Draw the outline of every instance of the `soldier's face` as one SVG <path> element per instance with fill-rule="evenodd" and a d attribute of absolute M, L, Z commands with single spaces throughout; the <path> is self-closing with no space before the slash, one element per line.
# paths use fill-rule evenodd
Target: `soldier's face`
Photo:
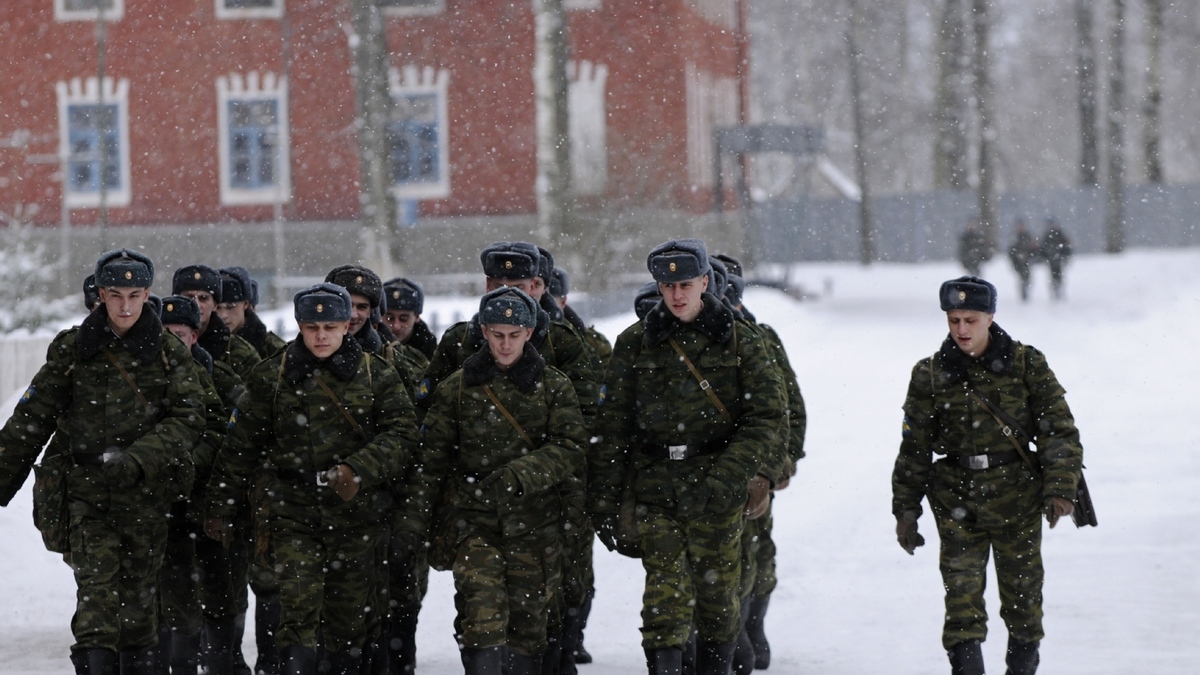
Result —
<path fill-rule="evenodd" d="M 659 282 L 658 286 L 664 301 L 670 311 L 683 323 L 689 323 L 695 320 L 703 307 L 702 295 L 708 285 L 708 277 L 706 275 L 683 281 L 666 283 Z"/>
<path fill-rule="evenodd" d="M 214 297 L 210 292 L 199 290 L 190 290 L 186 291 L 182 291 L 180 295 L 193 298 L 199 307 L 201 320 L 201 334 L 206 330 L 216 305 Z"/>
<path fill-rule="evenodd" d="M 370 300 L 366 297 L 358 294 L 350 294 L 352 315 L 349 325 L 351 334 L 357 334 L 363 327 L 370 318 L 371 310 Z"/>
<path fill-rule="evenodd" d="M 981 311 L 965 310 L 951 310 L 946 312 L 951 337 L 963 352 L 976 358 L 982 355 L 988 344 L 989 338 L 989 328 L 993 322 L 993 315 Z"/>
<path fill-rule="evenodd" d="M 198 330 L 184 324 L 165 324 L 164 327 L 172 333 L 177 336 L 189 347 L 195 345 L 198 340 L 199 334 Z"/>
<path fill-rule="evenodd" d="M 218 315 L 227 326 L 231 332 L 237 333 L 245 325 L 245 313 L 249 305 L 248 301 L 243 300 L 238 302 L 224 303 L 215 306 L 215 310 Z"/>
<path fill-rule="evenodd" d="M 495 361 L 501 370 L 505 370 L 520 359 L 525 345 L 532 335 L 533 329 L 529 328 L 502 324 L 490 324 L 482 327 L 483 332 Z"/>
<path fill-rule="evenodd" d="M 299 331 L 305 347 L 319 360 L 323 360 L 333 355 L 341 346 L 350 327 L 350 322 L 300 322 Z"/>
<path fill-rule="evenodd" d="M 412 311 L 408 310 L 388 310 L 384 316 L 385 323 L 400 342 L 406 342 L 412 334 L 415 324 L 419 319 L 419 315 Z"/>
<path fill-rule="evenodd" d="M 487 277 L 486 290 L 488 292 L 504 287 L 516 288 L 524 292 L 537 300 L 541 296 L 533 296 L 534 291 L 533 287 L 535 281 L 531 279 L 502 279 Z"/>
<path fill-rule="evenodd" d="M 110 327 L 118 337 L 122 337 L 139 319 L 149 295 L 149 288 L 99 288 L 99 301 L 105 305 Z"/>

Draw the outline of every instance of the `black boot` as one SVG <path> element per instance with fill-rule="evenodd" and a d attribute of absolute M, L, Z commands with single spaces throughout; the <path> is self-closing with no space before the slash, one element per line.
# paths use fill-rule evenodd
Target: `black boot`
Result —
<path fill-rule="evenodd" d="M 659 649 L 645 649 L 646 658 L 649 675 L 681 675 L 683 671 L 683 650 L 676 648 L 663 648 Z"/>
<path fill-rule="evenodd" d="M 736 675 L 750 675 L 755 668 L 756 654 L 747 629 L 747 619 L 750 614 L 750 609 L 752 602 L 751 598 L 746 598 L 741 605 L 740 615 L 742 620 L 741 627 L 736 644 L 732 666 L 732 672 Z"/>
<path fill-rule="evenodd" d="M 576 664 L 589 664 L 593 661 L 592 657 L 585 647 L 583 633 L 586 627 L 592 606 L 592 602 L 594 595 L 594 590 L 588 592 L 585 601 L 580 610 L 579 618 L 578 643 L 575 647 L 573 656 Z"/>
<path fill-rule="evenodd" d="M 315 649 L 298 645 L 290 645 L 280 649 L 280 671 L 282 675 L 314 675 L 317 671 L 317 654 Z"/>
<path fill-rule="evenodd" d="M 697 660 L 697 647 L 698 635 L 697 631 L 693 628 L 688 641 L 682 651 L 682 662 L 681 666 L 683 675 L 695 675 L 698 673 Z"/>
<path fill-rule="evenodd" d="M 387 650 L 389 665 L 389 675 L 410 675 L 415 672 L 416 654 L 416 645 L 415 638 L 418 622 L 417 612 L 413 610 L 407 610 L 395 614 L 390 621 L 387 645 Z"/>
<path fill-rule="evenodd" d="M 771 655 L 770 646 L 765 633 L 764 622 L 770 599 L 770 595 L 759 598 L 754 598 L 750 601 L 748 614 L 742 614 L 745 627 L 753 648 L 755 657 L 754 668 L 761 670 L 769 669 Z"/>
<path fill-rule="evenodd" d="M 462 649 L 460 654 L 464 669 L 465 675 L 501 675 L 502 669 L 502 658 L 504 650 L 501 646 L 479 649 Z"/>
<path fill-rule="evenodd" d="M 329 675 L 361 675 L 363 662 L 363 650 L 355 648 L 342 652 L 327 652 L 326 657 L 330 665 Z"/>
<path fill-rule="evenodd" d="M 548 658 L 547 656 L 548 652 L 532 656 L 519 654 L 509 649 L 507 675 L 542 675 L 545 673 L 544 666 Z"/>
<path fill-rule="evenodd" d="M 184 674 L 189 675 L 198 672 L 200 657 L 199 651 L 200 639 L 200 633 L 190 635 L 172 631 L 172 636 L 170 644 L 170 672 L 176 675 Z"/>
<path fill-rule="evenodd" d="M 120 675 L 160 675 L 156 669 L 156 657 L 158 650 L 157 645 L 138 650 L 119 651 Z"/>
<path fill-rule="evenodd" d="M 252 675 L 251 668 L 246 664 L 242 649 L 242 644 L 244 636 L 246 623 L 246 612 L 241 612 L 234 619 L 234 631 L 232 643 L 233 657 L 233 671 L 234 675 Z"/>
<path fill-rule="evenodd" d="M 257 599 L 255 619 L 255 636 L 257 651 L 257 656 L 254 669 L 255 675 L 279 675 L 279 654 L 275 639 L 280 619 L 281 608 L 278 594 Z"/>
<path fill-rule="evenodd" d="M 697 675 L 730 675 L 734 653 L 736 648 L 736 643 L 713 643 L 700 640 L 697 644 Z"/>
<path fill-rule="evenodd" d="M 1008 675 L 1035 675 L 1040 659 L 1038 642 L 1023 642 L 1010 638 L 1007 647 L 1006 662 Z"/>
<path fill-rule="evenodd" d="M 118 668 L 119 660 L 117 652 L 108 649 L 98 648 L 84 648 L 73 651 L 69 657 L 74 666 L 76 675 L 118 675 Z"/>
<path fill-rule="evenodd" d="M 985 674 L 981 645 L 981 641 L 977 639 L 972 639 L 956 644 L 947 651 L 950 662 L 952 675 L 981 675 Z"/>
<path fill-rule="evenodd" d="M 172 641 L 172 630 L 160 623 L 157 632 L 158 639 L 157 644 L 147 649 L 145 658 L 150 664 L 146 667 L 155 675 L 170 675 L 170 665 Z M 125 662 L 131 658 L 121 654 L 123 673 L 127 666 Z"/>
<path fill-rule="evenodd" d="M 533 657 L 539 659 L 540 667 L 537 673 L 544 675 L 562 675 L 560 670 L 562 660 L 563 650 L 562 633 L 548 635 L 548 645 L 547 650 L 538 657 Z M 512 657 L 522 656 L 511 652 Z M 514 663 L 510 657 L 510 666 Z M 573 661 L 570 665 L 574 666 Z"/>
<path fill-rule="evenodd" d="M 578 675 L 576 666 L 578 653 L 582 639 L 582 607 L 575 607 L 567 610 L 564 614 L 564 621 L 558 673 L 562 675 Z"/>
<path fill-rule="evenodd" d="M 235 626 L 231 618 L 220 624 L 205 623 L 203 630 L 205 648 L 201 656 L 207 675 L 233 675 L 234 654 L 232 645 L 235 631 Z"/>

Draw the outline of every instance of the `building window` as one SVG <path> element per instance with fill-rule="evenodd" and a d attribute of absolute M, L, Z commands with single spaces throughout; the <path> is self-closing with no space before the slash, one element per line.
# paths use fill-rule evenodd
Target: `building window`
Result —
<path fill-rule="evenodd" d="M 416 16 L 442 14 L 445 9 L 445 0 L 377 0 L 377 5 L 384 10 L 385 14 L 393 16 Z"/>
<path fill-rule="evenodd" d="M 606 85 L 607 69 L 605 65 L 585 61 L 568 63 L 569 89 L 569 126 L 571 146 L 573 187 L 576 192 L 583 195 L 603 194 L 607 182 Z"/>
<path fill-rule="evenodd" d="M 120 207 L 130 204 L 128 121 L 128 80 L 103 79 L 103 97 L 97 77 L 85 80 L 75 79 L 68 83 L 58 83 L 57 88 L 60 123 L 60 151 L 65 160 L 63 180 L 64 197 L 68 208 L 96 207 L 102 205 Z"/>
<path fill-rule="evenodd" d="M 688 174 L 691 185 L 699 187 L 710 187 L 715 184 L 713 138 L 714 130 L 737 125 L 740 117 L 740 104 L 737 78 L 723 78 L 700 69 L 696 64 L 688 62 L 685 66 L 688 132 L 687 136 Z M 721 161 L 730 161 L 728 156 Z"/>
<path fill-rule="evenodd" d="M 247 19 L 282 18 L 284 0 L 215 0 L 216 6 L 216 18 L 221 19 Z"/>
<path fill-rule="evenodd" d="M 591 10 L 600 9 L 602 5 L 602 0 L 564 0 L 563 4 L 565 10 Z"/>
<path fill-rule="evenodd" d="M 55 19 L 61 21 L 85 20 L 95 21 L 101 12 L 106 21 L 115 21 L 123 18 L 124 8 L 124 0 L 54 0 Z"/>
<path fill-rule="evenodd" d="M 387 129 L 388 159 L 391 185 L 397 199 L 427 199 L 448 197 L 450 193 L 448 139 L 448 119 L 446 97 L 449 75 L 447 70 L 437 71 L 431 68 L 420 70 L 414 67 L 407 67 L 402 71 L 391 70 L 389 86 L 393 104 Z"/>
<path fill-rule="evenodd" d="M 288 201 L 290 190 L 286 81 L 271 74 L 261 76 L 255 71 L 246 76 L 234 74 L 218 80 L 218 109 L 221 204 L 229 205 L 275 204 Z"/>

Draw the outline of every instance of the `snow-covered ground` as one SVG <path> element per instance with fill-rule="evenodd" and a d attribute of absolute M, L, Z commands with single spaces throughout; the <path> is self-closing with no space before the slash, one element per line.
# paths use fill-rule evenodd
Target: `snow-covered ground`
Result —
<path fill-rule="evenodd" d="M 1064 387 L 1082 433 L 1088 475 L 1101 527 L 1076 530 L 1069 522 L 1045 533 L 1043 550 L 1047 571 L 1042 672 L 1083 674 L 1200 673 L 1200 571 L 1200 447 L 1197 430 L 1200 362 L 1188 341 L 1200 334 L 1200 249 L 1081 257 L 1068 270 L 1067 300 L 1049 301 L 1045 267 L 1036 269 L 1034 296 L 1027 305 L 1016 300 L 1015 277 L 1004 260 L 993 261 L 983 270 L 1002 292 L 996 321 L 1018 339 L 1043 349 Z M 808 264 L 795 268 L 791 278 L 810 290 L 832 289 L 815 301 L 799 303 L 776 291 L 751 288 L 746 305 L 782 335 L 799 378 L 809 412 L 808 454 L 795 481 L 775 500 L 780 585 L 773 598 L 767 623 L 775 655 L 770 673 L 911 674 L 947 671 L 940 635 L 942 590 L 937 570 L 935 530 L 929 517 L 920 524 L 929 544 L 910 558 L 895 544 L 890 506 L 890 472 L 899 437 L 900 409 L 912 364 L 937 349 L 946 329 L 935 298 L 939 282 L 961 273 L 952 264 L 904 265 Z M 0 673 L 67 673 L 74 586 L 67 566 L 44 550 L 31 522 L 28 485 L 8 509 L 0 510 Z M 597 551 L 597 597 L 585 641 L 596 662 L 579 669 L 585 675 L 611 675 L 645 671 L 638 633 L 642 573 L 638 562 Z M 450 633 L 453 613 L 449 574 L 434 572 L 419 631 L 419 673 L 434 674 L 462 672 Z M 1004 631 L 994 590 L 988 589 L 993 631 L 984 651 L 992 672 L 1003 672 Z M 612 337 L 632 321 L 632 314 L 602 322 L 600 329 Z"/>

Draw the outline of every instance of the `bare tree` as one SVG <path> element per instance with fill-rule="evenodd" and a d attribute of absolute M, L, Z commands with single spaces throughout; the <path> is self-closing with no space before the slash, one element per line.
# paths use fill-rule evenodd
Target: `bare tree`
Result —
<path fill-rule="evenodd" d="M 853 122 L 856 178 L 860 189 L 859 209 L 860 223 L 860 262 L 868 266 L 875 258 L 874 228 L 872 220 L 868 172 L 867 167 L 864 98 L 861 67 L 862 53 L 859 47 L 858 34 L 862 18 L 855 0 L 848 0 L 848 19 L 845 31 L 845 37 L 849 60 L 849 80 Z"/>
<path fill-rule="evenodd" d="M 979 143 L 978 150 L 978 196 L 980 225 L 987 237 L 989 249 L 994 251 L 998 238 L 998 226 L 995 204 L 996 195 L 994 170 L 993 143 L 995 139 L 992 105 L 993 96 L 990 69 L 989 39 L 990 27 L 989 0 L 973 0 L 972 11 L 974 34 L 973 87 L 977 111 Z"/>
<path fill-rule="evenodd" d="M 388 51 L 382 14 L 374 0 L 350 0 L 354 36 L 352 40 L 354 77 L 356 89 L 357 135 L 359 150 L 362 202 L 361 220 L 364 228 L 367 264 L 386 278 L 396 272 L 395 261 L 400 258 L 399 238 L 392 235 L 397 222 L 395 199 L 391 192 L 388 167 L 387 128 L 392 103 L 388 87 Z"/>
<path fill-rule="evenodd" d="M 1092 0 L 1075 0 L 1075 14 L 1077 34 L 1076 54 L 1078 78 L 1078 105 L 1079 109 L 1081 150 L 1079 169 L 1080 173 L 1079 182 L 1085 186 L 1099 186 L 1099 135 L 1097 125 L 1096 49 L 1093 34 L 1093 17 Z"/>
<path fill-rule="evenodd" d="M 1123 135 L 1124 113 L 1123 107 L 1124 91 L 1124 29 L 1125 11 L 1124 0 L 1113 0 L 1110 53 L 1108 114 L 1107 119 L 1108 137 L 1106 219 L 1106 251 L 1110 253 L 1123 252 L 1125 245 L 1123 198 L 1124 174 L 1124 140 Z"/>
<path fill-rule="evenodd" d="M 1143 163 L 1148 183 L 1160 183 L 1165 181 L 1160 149 L 1161 145 L 1161 113 L 1163 93 L 1162 42 L 1164 29 L 1163 4 L 1162 0 L 1146 0 L 1148 55 L 1146 69 L 1146 88 L 1143 103 L 1144 126 L 1142 143 L 1143 153 Z"/>
<path fill-rule="evenodd" d="M 568 114 L 569 86 L 567 75 L 567 26 L 563 0 L 534 0 L 535 39 L 535 64 L 534 68 L 537 141 L 537 170 L 536 191 L 538 208 L 537 235 L 541 241 L 568 249 L 573 249 L 565 239 L 568 234 L 571 206 L 571 153 Z"/>
<path fill-rule="evenodd" d="M 935 107 L 935 142 L 934 181 L 936 187 L 963 190 L 968 188 L 968 123 L 969 109 L 966 91 L 968 55 L 966 49 L 966 29 L 964 15 L 965 0 L 943 0 L 939 29 L 937 34 L 938 76 Z"/>

